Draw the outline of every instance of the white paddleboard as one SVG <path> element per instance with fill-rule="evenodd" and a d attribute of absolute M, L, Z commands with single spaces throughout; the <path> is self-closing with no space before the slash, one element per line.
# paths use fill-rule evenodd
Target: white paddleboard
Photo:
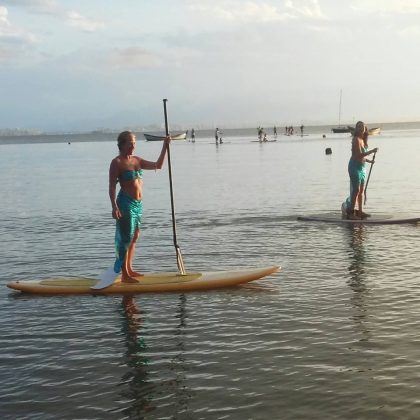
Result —
<path fill-rule="evenodd" d="M 343 218 L 341 213 L 325 213 L 327 214 L 322 214 L 303 216 L 299 216 L 297 219 L 301 221 L 316 222 L 326 223 L 349 224 L 374 224 L 378 225 L 399 224 L 415 224 L 420 222 L 420 217 L 409 216 L 405 217 L 401 217 L 394 215 L 379 214 L 373 215 L 364 219 L 355 219 L 357 220 Z"/>

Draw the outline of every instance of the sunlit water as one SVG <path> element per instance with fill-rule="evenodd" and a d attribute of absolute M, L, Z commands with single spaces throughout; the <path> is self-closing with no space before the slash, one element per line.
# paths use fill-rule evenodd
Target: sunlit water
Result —
<path fill-rule="evenodd" d="M 68 136 L 55 139 L 60 143 L 0 144 L 0 227 L 2 264 L 0 298 L 0 418 L 169 419 L 415 419 L 420 417 L 420 262 L 419 225 L 365 226 L 354 227 L 296 221 L 298 215 L 337 211 L 348 192 L 347 164 L 351 139 L 346 135 L 328 135 L 325 140 L 318 132 L 302 138 L 279 136 L 276 143 L 258 144 L 253 136 L 226 136 L 224 145 L 214 146 L 212 137 L 198 138 L 196 143 L 178 142 L 171 149 L 179 244 L 188 270 L 218 270 L 281 264 L 282 272 L 246 286 L 205 292 L 136 295 L 132 298 L 79 296 L 37 297 L 12 292 L 4 286 L 8 280 L 71 275 L 94 276 L 112 264 L 114 228 L 107 191 L 108 164 L 117 152 L 115 141 L 79 142 Z M 419 130 L 394 130 L 369 139 L 372 147 L 380 146 L 368 188 L 366 211 L 418 216 L 420 212 Z M 167 168 L 159 172 L 149 171 L 145 174 L 144 224 L 135 262 L 136 267 L 147 272 L 175 270 Z M 161 144 L 138 141 L 137 153 L 152 161 L 157 157 Z M 325 155 L 325 147 L 332 147 L 332 155 Z"/>

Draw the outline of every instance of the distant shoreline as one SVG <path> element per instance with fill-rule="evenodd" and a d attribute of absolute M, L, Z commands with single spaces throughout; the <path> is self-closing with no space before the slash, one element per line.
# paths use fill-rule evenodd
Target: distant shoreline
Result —
<path fill-rule="evenodd" d="M 0 135 L 0 145 L 26 144 L 35 143 L 57 143 L 100 142 L 116 141 L 119 131 L 104 131 L 97 130 L 88 132 L 28 134 L 22 135 Z M 383 134 L 390 131 L 401 130 L 420 130 L 420 121 L 414 122 L 376 123 L 368 123 L 369 128 L 380 127 Z M 304 126 L 304 136 L 321 136 L 325 138 L 331 138 L 331 136 L 349 136 L 349 133 L 341 134 L 333 134 L 331 130 L 337 125 L 321 125 L 317 126 Z M 220 130 L 224 138 L 257 137 L 257 127 L 241 128 L 225 128 L 221 127 Z M 214 129 L 203 129 L 195 128 L 195 135 L 197 140 L 206 138 L 210 139 L 214 139 Z M 143 134 L 148 133 L 158 135 L 162 135 L 163 131 L 139 131 L 133 130 L 136 134 L 139 141 L 145 140 Z M 262 128 L 269 138 L 274 136 L 274 126 L 267 126 Z M 294 134 L 289 138 L 296 138 L 301 137 L 300 126 L 294 126 Z M 276 126 L 278 137 L 285 136 L 285 126 Z M 170 130 L 174 133 L 181 130 L 177 127 Z M 188 129 L 187 140 L 191 139 L 190 138 L 191 129 Z"/>
<path fill-rule="evenodd" d="M 0 138 L 36 137 L 71 136 L 84 136 L 107 135 L 115 135 L 127 129 L 139 134 L 148 133 L 160 133 L 163 131 L 156 128 L 145 128 L 137 129 L 133 128 L 109 129 L 86 131 L 82 131 L 42 132 L 36 129 L 0 129 Z M 384 129 L 396 129 L 404 127 L 407 129 L 412 128 L 420 128 L 420 121 L 415 121 L 401 122 L 374 123 L 367 122 L 368 127 L 380 127 Z M 324 131 L 331 131 L 331 128 L 336 127 L 338 124 L 330 124 L 308 125 L 303 124 L 306 132 L 318 133 Z M 194 128 L 196 133 L 213 133 L 215 128 L 208 128 L 187 127 L 181 128 L 177 125 L 176 127 L 172 127 L 172 131 L 185 131 Z M 222 128 L 225 132 L 236 131 L 242 131 L 255 130 L 257 127 L 226 127 Z M 284 125 L 276 125 L 278 133 L 282 133 L 284 129 Z M 266 125 L 264 128 L 269 131 L 273 129 L 274 125 Z M 341 126 L 354 126 L 355 122 L 351 123 L 342 123 Z M 295 130 L 300 128 L 300 124 L 295 124 Z"/>

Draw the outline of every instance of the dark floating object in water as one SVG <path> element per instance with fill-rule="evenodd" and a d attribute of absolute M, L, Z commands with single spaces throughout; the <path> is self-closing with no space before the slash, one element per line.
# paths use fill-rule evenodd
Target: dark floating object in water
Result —
<path fill-rule="evenodd" d="M 321 136 L 324 138 L 326 138 L 326 135 L 324 134 Z"/>
<path fill-rule="evenodd" d="M 329 155 L 332 154 L 332 149 L 328 147 L 328 148 L 325 149 L 325 154 Z"/>

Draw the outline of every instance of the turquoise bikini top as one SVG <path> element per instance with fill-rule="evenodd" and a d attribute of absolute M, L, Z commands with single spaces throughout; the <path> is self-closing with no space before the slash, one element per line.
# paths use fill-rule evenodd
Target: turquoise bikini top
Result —
<path fill-rule="evenodd" d="M 122 181 L 130 181 L 136 179 L 142 179 L 143 174 L 143 170 L 141 169 L 137 170 L 129 170 L 125 171 L 120 175 L 119 180 Z"/>

